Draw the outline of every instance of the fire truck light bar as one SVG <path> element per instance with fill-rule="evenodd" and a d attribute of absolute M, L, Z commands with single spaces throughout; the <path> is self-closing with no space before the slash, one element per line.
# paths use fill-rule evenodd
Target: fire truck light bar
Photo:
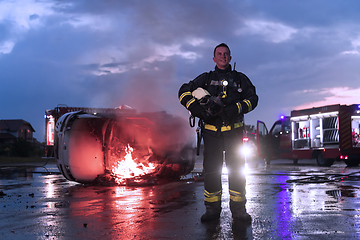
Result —
<path fill-rule="evenodd" d="M 322 113 L 310 115 L 310 118 L 314 118 L 329 117 L 334 117 L 338 115 L 338 111 L 334 111 L 336 112 L 332 112 Z"/>
<path fill-rule="evenodd" d="M 304 121 L 308 120 L 309 116 L 307 115 L 303 115 L 305 116 L 292 117 L 291 120 L 292 121 Z"/>

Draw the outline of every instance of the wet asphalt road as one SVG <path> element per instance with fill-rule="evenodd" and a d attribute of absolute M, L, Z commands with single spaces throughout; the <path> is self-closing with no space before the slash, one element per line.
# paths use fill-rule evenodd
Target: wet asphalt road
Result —
<path fill-rule="evenodd" d="M 194 239 L 198 240 L 205 239 L 359 239 L 360 202 L 358 197 L 360 184 L 360 167 L 348 168 L 341 162 L 336 162 L 331 168 L 317 167 L 315 160 L 300 160 L 298 165 L 294 165 L 288 160 L 277 160 L 267 166 L 261 161 L 249 163 L 247 178 L 247 208 L 253 219 L 251 225 L 233 224 L 228 204 L 228 198 L 226 173 L 223 176 L 223 209 L 220 221 L 205 224 L 200 222 L 200 217 L 205 211 L 203 203 L 203 181 L 194 181 L 190 178 L 180 181 L 155 186 L 129 187 L 119 186 L 115 187 L 89 186 L 67 181 L 58 171 L 55 164 L 49 164 L 44 167 L 30 168 L 0 168 L 0 239 Z"/>

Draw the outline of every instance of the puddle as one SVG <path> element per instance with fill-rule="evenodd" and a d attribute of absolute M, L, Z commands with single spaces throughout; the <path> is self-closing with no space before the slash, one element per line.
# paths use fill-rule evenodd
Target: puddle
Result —
<path fill-rule="evenodd" d="M 57 164 L 49 164 L 45 166 L 28 165 L 8 166 L 1 166 L 0 169 L 0 179 L 7 180 L 23 178 L 29 179 L 35 177 L 33 176 L 37 174 L 42 175 L 47 175 L 60 174 L 60 173 L 56 165 Z"/>
<path fill-rule="evenodd" d="M 357 193 L 356 193 L 359 188 L 357 187 L 352 186 L 348 186 L 342 185 L 344 186 L 340 186 L 340 189 L 330 190 L 326 191 L 326 195 L 327 194 L 335 198 L 336 199 L 338 199 L 342 197 L 349 197 L 354 198 L 352 197 L 357 197 Z"/>

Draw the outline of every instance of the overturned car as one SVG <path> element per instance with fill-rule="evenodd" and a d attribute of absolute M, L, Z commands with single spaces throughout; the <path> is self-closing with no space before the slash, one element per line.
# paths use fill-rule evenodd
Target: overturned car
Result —
<path fill-rule="evenodd" d="M 108 113 L 102 113 L 79 110 L 62 114 L 58 119 L 54 118 L 53 152 L 59 169 L 66 179 L 82 183 L 127 185 L 134 184 L 155 184 L 161 181 L 175 180 L 191 172 L 194 167 L 195 159 L 195 150 L 192 143 L 192 137 L 186 121 L 180 118 L 174 117 L 166 112 L 138 113 L 134 111 L 112 111 Z"/>

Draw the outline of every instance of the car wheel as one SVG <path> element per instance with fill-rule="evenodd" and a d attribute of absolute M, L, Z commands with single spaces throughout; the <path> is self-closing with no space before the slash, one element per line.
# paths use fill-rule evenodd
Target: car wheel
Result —
<path fill-rule="evenodd" d="M 323 158 L 322 152 L 321 154 L 320 152 L 317 156 L 317 163 L 319 166 L 323 166 L 328 167 L 332 165 L 334 161 L 333 159 L 327 159 Z"/>

